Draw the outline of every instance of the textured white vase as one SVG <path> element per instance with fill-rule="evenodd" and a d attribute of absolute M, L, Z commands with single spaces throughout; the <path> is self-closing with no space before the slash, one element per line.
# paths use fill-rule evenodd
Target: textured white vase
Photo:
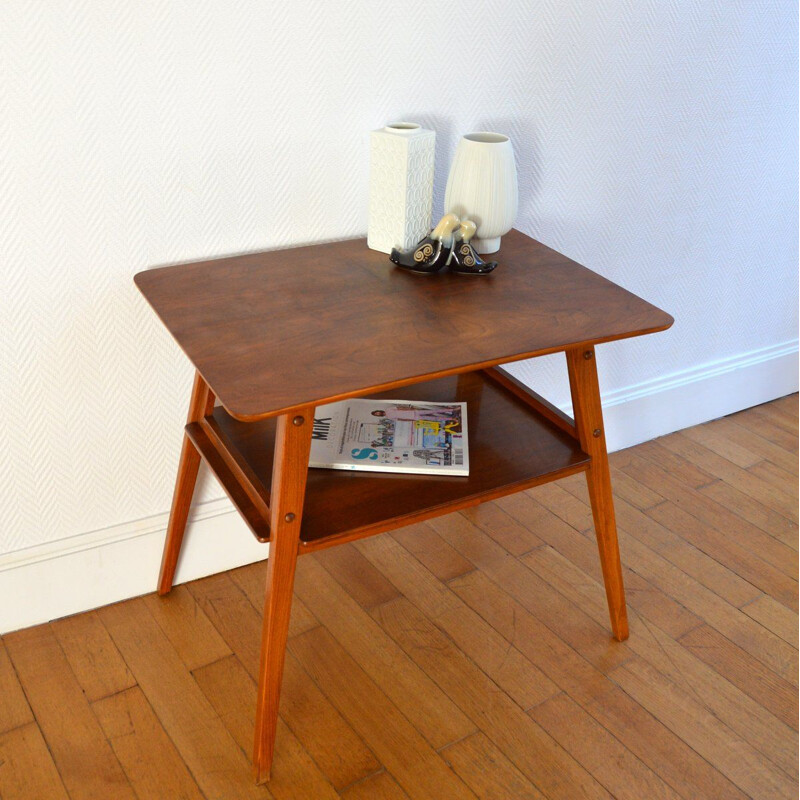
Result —
<path fill-rule="evenodd" d="M 423 129 L 416 123 L 394 123 L 370 133 L 370 171 L 369 214 L 367 244 L 372 249 L 390 254 L 393 247 L 405 249 L 413 246 L 429 232 L 431 224 L 435 144 L 435 131 Z"/>
<path fill-rule="evenodd" d="M 483 254 L 496 252 L 500 247 L 501 237 L 512 228 L 518 209 L 518 183 L 513 148 L 509 139 L 502 134 L 487 132 L 478 132 L 464 135 L 459 142 L 449 175 L 445 195 L 445 213 L 456 213 L 459 217 L 473 220 L 477 225 L 476 238 L 471 241 L 477 252 Z"/>

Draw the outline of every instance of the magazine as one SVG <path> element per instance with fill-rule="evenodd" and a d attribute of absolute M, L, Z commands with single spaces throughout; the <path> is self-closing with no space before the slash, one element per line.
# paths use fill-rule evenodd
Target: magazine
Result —
<path fill-rule="evenodd" d="M 466 403 L 446 403 L 399 400 L 372 400 L 359 398 L 318 407 L 315 411 L 309 467 L 320 468 L 464 476 L 469 474 Z"/>

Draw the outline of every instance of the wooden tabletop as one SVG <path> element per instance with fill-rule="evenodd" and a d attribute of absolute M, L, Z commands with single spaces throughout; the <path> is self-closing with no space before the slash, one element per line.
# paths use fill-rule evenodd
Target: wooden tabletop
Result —
<path fill-rule="evenodd" d="M 242 421 L 261 419 L 298 408 L 542 354 L 581 344 L 595 344 L 664 330 L 673 323 L 672 317 L 644 300 L 520 232 L 514 230 L 502 238 L 502 250 L 493 257 L 501 264 L 489 277 L 450 275 L 418 276 L 393 267 L 386 255 L 368 249 L 364 239 L 265 252 L 152 269 L 135 275 L 136 284 L 229 413 Z"/>

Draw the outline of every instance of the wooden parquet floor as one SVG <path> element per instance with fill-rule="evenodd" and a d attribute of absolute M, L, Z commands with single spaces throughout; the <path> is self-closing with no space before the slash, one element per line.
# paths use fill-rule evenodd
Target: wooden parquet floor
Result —
<path fill-rule="evenodd" d="M 177 587 L 166 600 L 150 595 L 5 636 L 0 641 L 0 796 L 4 800 L 148 798 L 275 798 L 360 800 L 482 798 L 631 798 L 795 798 L 798 784 L 798 534 L 798 403 L 795 395 L 616 453 L 611 460 L 632 634 L 625 644 L 611 640 L 583 475 L 445 517 L 300 559 L 273 777 L 269 786 L 255 787 L 250 768 L 264 562 Z"/>

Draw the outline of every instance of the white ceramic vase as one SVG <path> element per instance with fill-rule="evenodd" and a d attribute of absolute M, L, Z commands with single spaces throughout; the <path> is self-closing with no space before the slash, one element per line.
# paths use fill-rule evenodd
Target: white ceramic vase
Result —
<path fill-rule="evenodd" d="M 421 128 L 419 124 L 399 122 L 370 133 L 370 181 L 369 196 L 368 247 L 389 254 L 393 248 L 406 249 L 417 244 L 430 230 L 432 206 L 435 144 L 435 132 Z"/>
<path fill-rule="evenodd" d="M 477 224 L 476 237 L 471 242 L 479 254 L 495 253 L 500 247 L 501 237 L 512 228 L 518 209 L 518 183 L 513 148 L 507 136 L 490 132 L 478 132 L 464 135 L 459 142 L 449 175 L 445 195 L 445 213 L 454 213 L 463 218 L 469 218 Z"/>

